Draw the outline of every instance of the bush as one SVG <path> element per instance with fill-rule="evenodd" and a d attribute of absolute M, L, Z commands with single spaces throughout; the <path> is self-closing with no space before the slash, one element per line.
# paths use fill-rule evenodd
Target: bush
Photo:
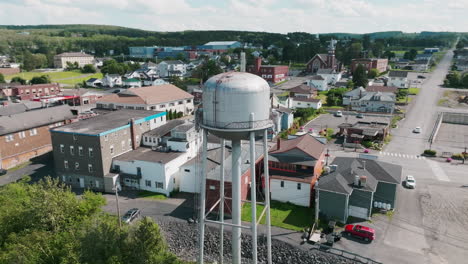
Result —
<path fill-rule="evenodd" d="M 96 73 L 96 68 L 91 64 L 86 64 L 81 71 L 83 73 Z"/>
<path fill-rule="evenodd" d="M 371 141 L 363 141 L 361 144 L 366 148 L 371 148 L 373 144 Z"/>
<path fill-rule="evenodd" d="M 428 156 L 432 156 L 432 157 L 436 156 L 437 152 L 435 150 L 427 149 L 425 150 L 424 151 L 424 155 Z"/>
<path fill-rule="evenodd" d="M 459 160 L 468 159 L 468 154 L 463 155 L 462 153 L 458 153 L 454 154 L 450 157 L 455 160 Z"/>

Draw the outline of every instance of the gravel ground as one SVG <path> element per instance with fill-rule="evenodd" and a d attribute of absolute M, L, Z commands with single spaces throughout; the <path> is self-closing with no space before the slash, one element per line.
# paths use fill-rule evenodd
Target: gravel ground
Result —
<path fill-rule="evenodd" d="M 198 253 L 198 226 L 194 224 L 189 224 L 184 222 L 172 221 L 158 219 L 157 221 L 161 228 L 171 251 L 181 258 L 188 261 L 196 261 L 196 257 Z M 307 251 L 278 240 L 273 239 L 272 242 L 273 263 L 304 263 L 337 264 L 358 263 L 356 262 L 339 256 L 316 250 Z M 216 263 L 219 259 L 219 231 L 215 228 L 207 226 L 205 230 L 205 262 L 210 263 Z M 251 237 L 242 233 L 242 263 L 251 263 Z M 266 237 L 259 237 L 258 242 L 259 246 L 258 251 L 258 263 L 266 263 Z M 231 252 L 230 233 L 225 232 L 224 239 L 224 263 L 230 263 L 231 257 Z"/>

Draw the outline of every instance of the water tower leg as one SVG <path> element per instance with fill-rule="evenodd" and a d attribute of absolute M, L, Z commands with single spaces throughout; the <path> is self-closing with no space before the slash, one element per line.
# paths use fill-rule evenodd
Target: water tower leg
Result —
<path fill-rule="evenodd" d="M 269 176 L 268 161 L 268 157 L 267 130 L 264 130 L 263 140 L 264 156 L 264 169 L 265 191 L 265 207 L 267 208 L 266 213 L 266 217 L 267 239 L 267 263 L 269 264 L 273 264 L 272 259 L 271 235 L 270 201 L 270 183 Z"/>
<path fill-rule="evenodd" d="M 224 223 L 224 204 L 225 200 L 224 185 L 224 175 L 225 145 L 225 139 L 221 139 L 221 150 L 220 171 L 220 178 L 221 176 L 220 185 L 220 219 L 221 223 Z M 224 250 L 223 246 L 224 236 L 224 224 L 221 224 L 220 229 L 220 264 L 223 264 L 223 258 Z"/>
<path fill-rule="evenodd" d="M 252 231 L 252 263 L 255 264 L 257 263 L 257 228 L 256 219 L 257 221 L 256 212 L 256 175 L 255 170 L 256 165 L 255 160 L 256 162 L 255 147 L 255 132 L 250 132 L 250 161 L 251 183 L 251 207 L 252 221 L 251 225 Z"/>
<path fill-rule="evenodd" d="M 241 224 L 241 140 L 233 140 L 232 143 L 232 224 L 240 226 Z M 241 264 L 241 227 L 232 227 L 232 264 Z"/>
<path fill-rule="evenodd" d="M 206 177 L 207 155 L 207 148 L 208 144 L 207 135 L 207 130 L 203 128 L 203 134 L 202 141 L 203 139 L 202 155 L 202 159 L 201 179 L 200 184 L 201 182 L 200 195 L 200 201 L 199 224 L 199 256 L 198 263 L 203 264 L 204 250 L 204 240 L 205 222 L 204 224 L 205 216 L 205 211 L 206 189 Z"/>

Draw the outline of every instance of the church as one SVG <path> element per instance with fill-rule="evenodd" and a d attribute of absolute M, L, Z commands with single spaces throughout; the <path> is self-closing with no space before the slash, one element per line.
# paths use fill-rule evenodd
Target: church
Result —
<path fill-rule="evenodd" d="M 328 47 L 328 54 L 316 54 L 313 58 L 308 61 L 306 67 L 306 71 L 309 73 L 316 74 L 319 69 L 331 69 L 337 72 L 341 71 L 342 65 L 335 57 L 335 53 L 336 45 L 337 41 L 332 39 L 329 46 Z"/>

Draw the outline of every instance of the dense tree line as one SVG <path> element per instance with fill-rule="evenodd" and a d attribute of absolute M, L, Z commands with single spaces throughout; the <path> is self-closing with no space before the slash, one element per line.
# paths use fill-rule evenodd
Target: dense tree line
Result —
<path fill-rule="evenodd" d="M 468 74 L 466 73 L 462 75 L 459 72 L 453 71 L 446 75 L 446 79 L 444 81 L 444 85 L 445 87 L 458 88 L 468 89 Z"/>
<path fill-rule="evenodd" d="M 182 263 L 173 254 L 169 252 L 158 226 L 149 218 L 145 218 L 135 225 L 123 225 L 120 229 L 116 217 L 103 213 L 100 208 L 105 204 L 105 200 L 101 195 L 86 191 L 82 196 L 78 197 L 67 188 L 55 180 L 48 178 L 36 184 L 30 184 L 23 182 L 13 183 L 0 188 L 0 263 L 44 263 L 67 263 L 71 264 L 88 263 L 136 264 L 145 263 L 166 263 L 171 264 Z"/>

